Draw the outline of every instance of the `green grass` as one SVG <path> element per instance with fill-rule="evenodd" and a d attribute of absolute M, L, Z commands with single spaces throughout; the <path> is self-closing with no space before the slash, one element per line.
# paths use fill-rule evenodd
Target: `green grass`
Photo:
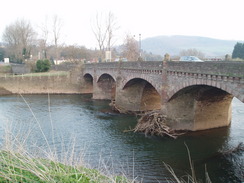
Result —
<path fill-rule="evenodd" d="M 53 142 L 48 142 L 39 122 L 29 105 L 23 96 L 20 95 L 33 115 L 35 121 L 38 125 L 40 130 L 40 135 L 43 136 L 46 142 L 46 147 L 38 147 L 35 142 L 31 143 L 26 141 L 30 138 L 31 128 L 25 134 L 18 132 L 16 134 L 12 133 L 13 129 L 10 123 L 6 126 L 2 144 L 0 150 L 0 183 L 70 183 L 129 183 L 134 182 L 129 180 L 124 176 L 118 176 L 110 174 L 110 172 L 106 172 L 106 174 L 99 170 L 87 168 L 87 166 L 83 164 L 82 154 L 75 153 L 74 149 L 75 145 L 71 144 L 68 148 L 63 149 L 60 155 L 55 150 L 56 148 L 51 149 L 51 143 L 55 143 L 53 138 Z M 101 166 L 101 170 L 107 168 Z M 52 126 L 52 121 L 50 118 L 50 122 Z M 48 96 L 48 100 L 50 103 L 49 96 Z"/>
<path fill-rule="evenodd" d="M 58 183 L 56 182 L 65 183 L 104 183 L 114 182 L 119 183 L 125 183 L 129 182 L 125 177 L 119 176 L 109 177 L 102 174 L 97 170 L 91 169 L 86 168 L 82 166 L 77 167 L 73 166 L 66 165 L 62 163 L 57 162 L 45 159 L 32 158 L 28 155 L 18 154 L 8 151 L 0 151 L 0 183 L 11 182 L 21 182 L 30 183 L 34 182 L 41 183 Z"/>
<path fill-rule="evenodd" d="M 43 72 L 35 73 L 31 73 L 20 75 L 15 75 L 15 77 L 23 77 L 21 76 L 26 77 L 33 77 L 48 76 L 66 76 L 70 73 L 66 71 L 56 71 L 54 72 Z"/>
<path fill-rule="evenodd" d="M 53 71 L 49 72 L 45 72 L 35 73 L 22 74 L 18 75 L 8 74 L 1 74 L 2 77 L 45 77 L 60 76 L 68 76 L 69 74 L 69 72 L 67 71 Z"/>
<path fill-rule="evenodd" d="M 24 134 L 13 134 L 11 128 L 10 122 L 5 130 L 5 135 L 3 139 L 2 147 L 0 149 L 0 183 L 134 183 L 137 181 L 127 179 L 124 174 L 118 175 L 113 175 L 109 172 L 103 173 L 104 171 L 88 168 L 83 162 L 82 155 L 75 153 L 74 149 L 75 145 L 72 144 L 58 156 L 56 151 L 51 148 L 51 144 L 49 144 L 38 120 L 24 97 L 20 95 L 32 114 L 40 129 L 40 135 L 43 136 L 46 142 L 46 147 L 39 147 L 35 144 L 26 144 L 31 130 Z M 183 177 L 178 177 L 170 166 L 164 163 L 165 166 L 172 175 L 172 181 L 179 183 L 197 183 L 199 182 L 196 177 L 193 163 L 190 156 L 190 152 L 186 144 L 188 156 L 189 154 L 189 162 L 191 170 L 191 175 L 187 175 Z M 211 182 L 206 171 L 206 183 L 211 183 Z M 106 166 L 102 164 L 101 170 L 108 170 Z M 50 107 L 50 100 L 48 94 L 48 107 Z M 50 122 L 52 127 L 52 121 L 50 115 Z M 55 143 L 53 137 L 53 143 Z"/>

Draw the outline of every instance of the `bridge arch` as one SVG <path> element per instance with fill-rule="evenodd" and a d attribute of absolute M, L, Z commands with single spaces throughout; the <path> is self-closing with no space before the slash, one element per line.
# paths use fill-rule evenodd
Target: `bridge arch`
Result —
<path fill-rule="evenodd" d="M 83 78 L 84 76 L 84 78 L 89 80 L 93 80 L 93 76 L 89 73 L 85 73 L 87 74 L 84 74 Z"/>
<path fill-rule="evenodd" d="M 167 106 L 167 113 L 171 119 L 175 120 L 172 125 L 179 130 L 185 130 L 185 129 L 194 131 L 220 127 L 227 126 L 231 123 L 231 115 L 232 111 L 231 104 L 233 97 L 233 95 L 219 88 L 207 85 L 193 85 L 189 86 L 183 88 L 175 93 L 168 101 Z"/>
<path fill-rule="evenodd" d="M 106 99 L 113 100 L 115 99 L 116 89 L 116 81 L 110 74 L 104 73 L 97 77 L 96 86 L 95 84 L 96 88 L 93 94 L 93 98 L 98 99 Z"/>
<path fill-rule="evenodd" d="M 161 92 L 161 83 L 155 82 L 157 81 L 147 76 L 142 77 L 144 76 L 142 75 L 138 77 L 137 75 L 130 75 L 130 74 L 126 76 L 126 81 L 125 79 L 122 83 L 122 87 L 124 88 L 126 84 L 132 80 L 137 79 L 139 79 L 144 80 L 153 86 L 160 95 Z"/>
<path fill-rule="evenodd" d="M 137 111 L 149 111 L 159 109 L 161 109 L 161 96 L 152 84 L 145 80 L 141 78 L 133 78 L 124 84 L 116 97 L 116 103 L 120 104 L 119 108 L 123 108 L 132 111 L 136 112 Z"/>
<path fill-rule="evenodd" d="M 98 74 L 96 82 L 102 81 L 100 80 L 103 79 L 107 78 L 108 79 L 109 78 L 113 80 L 115 82 L 116 82 L 116 78 L 114 78 L 111 74 L 107 73 L 103 73 L 99 75 Z"/>
<path fill-rule="evenodd" d="M 82 90 L 82 93 L 93 93 L 93 80 L 94 80 L 92 75 L 89 73 L 85 73 L 87 74 L 84 74 L 83 78 L 84 82 Z"/>
<path fill-rule="evenodd" d="M 239 91 L 237 91 L 238 88 L 233 89 L 233 88 L 228 86 L 228 85 L 224 83 L 220 83 L 216 81 L 209 82 L 205 80 L 199 80 L 193 81 L 195 80 L 188 81 L 190 80 L 186 80 L 179 83 L 177 84 L 179 85 L 174 85 L 174 89 L 170 90 L 168 94 L 168 100 L 170 100 L 173 95 L 174 95 L 181 90 L 187 87 L 198 85 L 205 85 L 214 87 L 222 90 L 225 91 L 230 94 L 237 98 L 243 102 L 244 102 L 242 93 Z"/>

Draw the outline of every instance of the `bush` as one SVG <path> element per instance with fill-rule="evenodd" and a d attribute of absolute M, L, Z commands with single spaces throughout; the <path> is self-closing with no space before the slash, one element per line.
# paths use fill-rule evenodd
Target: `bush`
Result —
<path fill-rule="evenodd" d="M 50 61 L 46 59 L 47 60 L 38 60 L 36 63 L 36 72 L 46 72 L 50 69 L 51 65 Z"/>

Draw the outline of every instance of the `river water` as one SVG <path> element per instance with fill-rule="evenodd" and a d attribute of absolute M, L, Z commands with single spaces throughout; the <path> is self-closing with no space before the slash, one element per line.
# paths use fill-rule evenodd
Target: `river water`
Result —
<path fill-rule="evenodd" d="M 205 165 L 212 182 L 217 183 L 230 183 L 237 182 L 239 183 L 244 181 L 244 153 L 235 153 L 223 156 L 215 154 L 219 151 L 225 151 L 237 146 L 240 142 L 244 142 L 244 104 L 234 98 L 233 101 L 233 114 L 231 126 L 217 129 L 194 133 L 182 136 L 175 140 L 169 138 L 153 137 L 145 137 L 144 134 L 123 131 L 133 128 L 136 124 L 136 117 L 131 115 L 115 114 L 111 112 L 107 101 L 98 101 L 92 100 L 90 95 L 50 95 L 50 101 L 47 95 L 24 95 L 24 100 L 20 95 L 0 96 L 0 130 L 1 144 L 3 141 L 4 129 L 11 124 L 14 133 L 26 134 L 28 128 L 30 141 L 42 147 L 46 147 L 45 139 L 41 133 L 44 133 L 50 146 L 55 146 L 58 152 L 63 152 L 65 148 L 69 148 L 73 138 L 75 142 L 74 148 L 76 152 L 81 151 L 83 155 L 84 162 L 92 167 L 110 171 L 114 174 L 124 174 L 130 178 L 134 178 L 141 182 L 165 182 L 170 181 L 172 177 L 165 168 L 163 162 L 170 165 L 173 168 L 177 175 L 182 176 L 190 172 L 187 150 L 185 144 L 187 144 L 191 154 L 198 179 L 205 180 Z"/>

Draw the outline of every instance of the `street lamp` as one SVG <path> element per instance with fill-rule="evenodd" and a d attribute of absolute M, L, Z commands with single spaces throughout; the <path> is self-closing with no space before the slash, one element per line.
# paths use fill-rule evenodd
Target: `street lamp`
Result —
<path fill-rule="evenodd" d="M 139 34 L 139 55 L 141 58 L 141 34 Z"/>

